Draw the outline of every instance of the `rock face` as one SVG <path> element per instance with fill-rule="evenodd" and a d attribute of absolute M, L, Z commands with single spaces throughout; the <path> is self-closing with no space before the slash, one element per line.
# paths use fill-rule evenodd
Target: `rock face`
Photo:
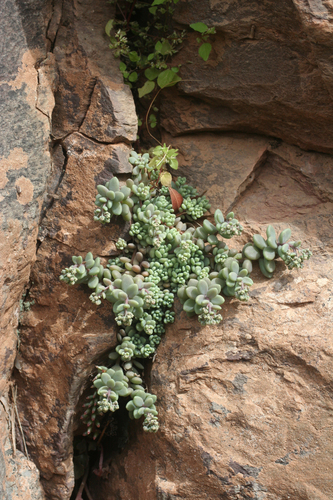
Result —
<path fill-rule="evenodd" d="M 290 272 L 278 265 L 275 279 L 268 281 L 255 271 L 250 303 L 242 304 L 227 299 L 221 327 L 202 327 L 175 306 L 177 321 L 167 330 L 148 379 L 149 390 L 157 394 L 161 425 L 158 435 L 145 435 L 135 421 L 129 428 L 130 441 L 121 451 L 104 449 L 103 478 L 92 473 L 87 482 L 95 500 L 220 500 L 330 500 L 332 496 L 332 326 L 332 263 L 333 146 L 331 32 L 332 5 L 327 1 L 284 0 L 201 2 L 179 2 L 175 19 L 181 24 L 202 21 L 217 27 L 211 58 L 206 64 L 192 55 L 198 49 L 193 35 L 175 62 L 193 61 L 192 65 L 182 65 L 183 83 L 161 93 L 162 140 L 179 149 L 180 173 L 209 197 L 214 208 L 233 209 L 246 229 L 234 246 L 239 246 L 272 223 L 279 230 L 287 225 L 315 254 L 302 271 Z M 114 320 L 107 303 L 95 308 L 85 287 L 68 287 L 58 282 L 60 271 L 71 263 L 70 257 L 91 251 L 105 260 L 112 254 L 117 237 L 126 235 L 126 224 L 103 226 L 93 221 L 95 186 L 116 174 L 123 180 L 131 170 L 127 159 L 138 130 L 133 101 L 104 38 L 104 25 L 112 15 L 112 7 L 103 0 L 6 1 L 0 7 L 8 50 L 1 64 L 1 112 L 3 144 L 0 154 L 1 220 L 0 257 L 1 274 L 0 419 L 0 496 L 7 500 L 44 499 L 38 468 L 47 500 L 70 500 L 73 486 L 73 435 L 77 430 L 84 389 L 89 387 L 95 364 L 102 364 L 117 341 Z M 29 453 L 30 461 L 17 447 L 24 450 L 14 404 L 8 396 L 14 362 L 18 412 Z M 26 301 L 36 301 L 31 309 L 19 312 L 19 300 L 27 289 Z M 21 345 L 17 353 L 18 321 Z"/>
<path fill-rule="evenodd" d="M 60 270 L 70 263 L 70 255 L 91 250 L 105 257 L 114 251 L 114 241 L 123 229 L 114 227 L 104 232 L 104 239 L 97 224 L 92 221 L 96 183 L 104 182 L 115 173 L 122 174 L 132 171 L 128 161 L 130 142 L 136 139 L 137 121 L 131 93 L 123 83 L 112 54 L 107 48 L 104 32 L 105 19 L 112 16 L 112 8 L 103 1 L 92 5 L 90 1 L 72 2 L 8 2 L 1 5 L 4 32 L 7 48 L 1 69 L 1 114 L 3 138 L 0 161 L 1 213 L 0 263 L 1 269 L 1 300 L 0 395 L 15 428 L 14 406 L 8 398 L 8 382 L 15 360 L 20 420 L 30 454 L 40 471 L 47 498 L 69 499 L 74 483 L 72 458 L 73 416 L 79 398 L 95 365 L 115 343 L 113 321 L 107 308 L 104 315 L 96 314 L 85 290 L 76 290 L 69 300 L 69 291 L 58 280 Z M 37 469 L 20 451 L 15 452 L 15 439 L 10 439 L 10 428 L 3 414 L 0 423 L 0 461 L 1 465 L 0 497 L 8 499 L 44 498 Z M 34 310 L 19 311 L 19 302 L 27 288 L 26 302 L 36 300 Z M 33 273 L 31 268 L 36 259 L 36 246 L 39 253 Z M 17 331 L 20 336 L 20 348 L 17 354 Z"/>
<path fill-rule="evenodd" d="M 333 135 L 333 69 L 331 55 L 333 43 L 332 29 L 333 7 L 329 1 L 282 0 L 246 1 L 240 0 L 216 1 L 179 1 L 175 18 L 182 26 L 201 21 L 216 28 L 216 34 L 212 39 L 213 50 L 206 64 L 197 54 L 198 46 L 195 33 L 175 59 L 175 64 L 182 64 L 182 79 L 177 97 L 171 90 L 168 98 L 163 101 L 163 125 L 172 135 L 201 131 L 245 131 L 277 137 L 303 148 L 332 153 Z"/>
<path fill-rule="evenodd" d="M 161 429 L 159 434 L 146 436 L 138 427 L 131 429 L 136 436 L 120 456 L 113 456 L 107 469 L 109 480 L 92 479 L 97 498 L 141 500 L 210 499 L 329 500 L 332 495 L 332 441 L 330 437 L 332 424 L 332 289 L 330 276 L 332 272 L 332 244 L 333 158 L 327 155 L 305 152 L 296 147 L 273 143 L 264 138 L 232 134 L 204 134 L 199 136 L 174 138 L 172 144 L 179 149 L 182 160 L 181 174 L 186 174 L 197 187 L 205 189 L 215 208 L 220 205 L 226 213 L 232 206 L 240 221 L 245 221 L 244 242 L 254 233 L 263 232 L 270 222 L 279 230 L 289 225 L 295 235 L 314 250 L 314 256 L 301 271 L 291 272 L 280 265 L 274 279 L 268 280 L 255 271 L 250 303 L 243 304 L 229 298 L 223 306 L 224 320 L 221 327 L 203 327 L 195 319 L 188 319 L 178 304 L 176 308 L 176 323 L 169 327 L 152 367 L 149 391 L 158 394 Z"/>
<path fill-rule="evenodd" d="M 28 460 L 23 453 L 15 450 L 15 432 L 15 415 L 10 408 L 8 394 L 8 385 L 17 351 L 19 308 L 19 302 L 28 285 L 31 269 L 36 257 L 36 242 L 39 219 L 47 178 L 51 170 L 51 164 L 49 150 L 50 116 L 54 105 L 53 90 L 54 81 L 53 73 L 47 71 L 48 62 L 45 47 L 45 33 L 49 5 L 43 1 L 25 2 L 7 0 L 0 5 L 2 51 L 0 69 L 0 123 L 1 134 L 0 157 L 0 298 L 0 437 L 0 497 L 10 500 L 25 498 L 39 500 L 45 497 L 39 482 L 39 474 L 34 464 Z M 30 21 L 22 26 L 22 18 Z"/>

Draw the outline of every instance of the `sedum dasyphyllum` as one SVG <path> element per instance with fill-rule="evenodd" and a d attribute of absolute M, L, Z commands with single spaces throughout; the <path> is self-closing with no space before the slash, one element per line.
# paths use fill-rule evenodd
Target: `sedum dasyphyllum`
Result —
<path fill-rule="evenodd" d="M 309 249 L 302 250 L 300 241 L 290 241 L 291 229 L 284 229 L 277 238 L 273 225 L 267 227 L 266 238 L 258 234 L 240 250 L 231 249 L 227 244 L 232 237 L 241 235 L 243 228 L 231 211 L 224 217 L 220 209 L 215 211 L 213 222 L 203 217 L 210 208 L 209 200 L 187 183 L 185 177 L 173 178 L 169 171 L 178 169 L 177 151 L 163 145 L 143 154 L 132 152 L 128 161 L 133 165 L 132 175 L 124 185 L 114 176 L 106 184 L 97 186 L 95 220 L 104 224 L 110 223 L 113 216 L 120 217 L 130 225 L 127 237 L 118 239 L 114 256 L 104 265 L 89 252 L 85 257 L 73 256 L 73 265 L 61 271 L 60 280 L 70 285 L 86 284 L 91 290 L 90 300 L 98 306 L 103 301 L 110 302 L 119 330 L 117 334 L 118 345 L 109 355 L 109 367 L 98 367 L 93 383 L 94 392 L 87 399 L 82 420 L 87 426 L 87 433 L 96 438 L 100 433 L 103 414 L 118 410 L 120 396 L 127 399 L 126 407 L 132 419 L 143 418 L 143 429 L 148 432 L 156 432 L 158 428 L 158 413 L 155 406 L 156 396 L 149 393 L 143 379 L 144 359 L 153 357 L 164 333 L 166 325 L 174 321 L 173 304 L 177 294 L 188 317 L 197 316 L 202 325 L 218 325 L 222 320 L 222 307 L 226 297 L 247 302 L 253 282 L 250 276 L 256 260 L 261 271 L 268 279 L 273 276 L 276 260 L 281 259 L 289 269 L 304 267 L 302 263 L 312 255 Z"/>

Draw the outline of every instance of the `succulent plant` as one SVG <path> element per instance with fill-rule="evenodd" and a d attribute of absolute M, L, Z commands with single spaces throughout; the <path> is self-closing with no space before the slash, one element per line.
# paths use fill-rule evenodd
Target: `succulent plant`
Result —
<path fill-rule="evenodd" d="M 98 193 L 96 197 L 95 204 L 97 207 L 94 213 L 94 220 L 102 222 L 104 224 L 109 223 L 113 215 L 121 215 L 125 221 L 129 221 L 131 218 L 131 208 L 133 208 L 134 202 L 130 197 L 131 193 L 131 189 L 126 186 L 120 187 L 119 178 L 114 177 L 104 185 L 98 185 L 97 188 Z"/>
<path fill-rule="evenodd" d="M 94 439 L 99 435 L 104 413 L 117 411 L 119 397 L 130 398 L 126 406 L 131 418 L 137 419 L 144 416 L 143 427 L 146 432 L 156 432 L 159 428 L 155 397 L 146 391 L 143 376 L 144 365 L 137 361 L 153 357 L 168 324 L 174 322 L 175 314 L 172 310 L 176 293 L 188 316 L 197 316 L 201 325 L 216 325 L 222 321 L 221 307 L 227 297 L 233 297 L 241 301 L 249 301 L 249 290 L 254 281 L 249 277 L 256 260 L 264 276 L 272 277 L 277 259 L 282 259 L 289 269 L 301 268 L 304 261 L 312 255 L 309 249 L 300 249 L 301 241 L 290 241 L 291 233 L 289 228 L 283 230 L 277 239 L 273 226 L 267 226 L 266 239 L 257 233 L 240 251 L 228 247 L 225 241 L 241 234 L 243 229 L 232 211 L 224 217 L 220 209 L 215 211 L 213 223 L 207 218 L 199 222 L 210 207 L 209 201 L 203 196 L 199 196 L 197 189 L 187 184 L 185 176 L 173 180 L 168 168 L 177 169 L 177 151 L 163 145 L 156 148 L 149 153 L 139 154 L 132 150 L 129 160 L 133 167 L 132 176 L 123 187 L 115 176 L 104 185 L 97 186 L 95 220 L 107 224 L 113 215 L 121 215 L 125 221 L 132 221 L 126 239 L 119 238 L 115 244 L 117 252 L 104 267 L 99 256 L 95 258 L 90 252 L 85 256 L 72 256 L 73 265 L 61 271 L 60 280 L 70 285 L 85 283 L 91 290 L 90 300 L 99 306 L 103 299 L 111 303 L 119 330 L 116 336 L 119 344 L 109 354 L 109 367 L 97 366 L 97 374 L 93 381 L 94 393 L 88 396 L 82 420 L 87 426 L 86 434 L 91 434 Z"/>
<path fill-rule="evenodd" d="M 135 346 L 131 341 L 130 337 L 125 336 L 122 340 L 122 343 L 116 347 L 116 351 L 120 356 L 122 361 L 130 361 L 134 354 Z"/>
<path fill-rule="evenodd" d="M 221 280 L 225 280 L 225 285 L 223 288 L 223 293 L 227 296 L 234 296 L 240 300 L 245 301 L 249 300 L 249 296 L 248 294 L 249 288 L 253 283 L 252 279 L 248 277 L 249 271 L 245 268 L 240 268 L 238 261 L 232 257 L 228 257 L 225 262 L 225 267 L 220 271 L 218 276 Z"/>
<path fill-rule="evenodd" d="M 152 432 L 154 433 L 158 431 L 159 429 L 159 425 L 157 416 L 153 415 L 152 413 L 148 412 L 145 416 L 144 422 L 143 423 L 143 427 L 144 431 L 148 432 Z"/>
<path fill-rule="evenodd" d="M 216 222 L 216 227 L 219 234 L 224 238 L 229 239 L 236 235 L 241 235 L 243 228 L 237 219 L 234 218 L 234 213 L 232 212 L 228 213 L 225 219 L 225 221 L 221 210 L 217 209 L 214 214 L 214 218 Z"/>
<path fill-rule="evenodd" d="M 129 412 L 130 418 L 135 419 L 139 419 L 141 416 L 150 414 L 157 417 L 158 413 L 154 404 L 156 401 L 157 397 L 141 390 L 136 390 L 131 393 L 132 400 L 127 403 L 126 408 Z"/>
<path fill-rule="evenodd" d="M 312 253 L 309 249 L 300 249 L 301 243 L 300 241 L 294 241 L 287 243 L 291 236 L 291 232 L 290 228 L 287 228 L 281 232 L 277 239 L 274 227 L 269 225 L 266 231 L 267 238 L 266 240 L 259 234 L 255 234 L 253 237 L 253 243 L 246 244 L 243 249 L 243 254 L 245 258 L 251 261 L 258 260 L 261 272 L 268 278 L 272 278 L 276 266 L 275 261 L 279 256 L 284 261 L 289 269 L 298 268 L 303 267 L 303 261 L 309 259 Z"/>
<path fill-rule="evenodd" d="M 221 285 L 215 280 L 210 280 L 208 277 L 200 280 L 191 279 L 188 284 L 188 286 L 181 287 L 178 291 L 178 296 L 183 306 L 184 311 L 190 316 L 197 314 L 201 323 L 204 324 L 217 324 L 222 321 L 222 316 L 216 312 L 221 310 L 221 306 L 226 300 L 219 294 L 221 290 Z"/>

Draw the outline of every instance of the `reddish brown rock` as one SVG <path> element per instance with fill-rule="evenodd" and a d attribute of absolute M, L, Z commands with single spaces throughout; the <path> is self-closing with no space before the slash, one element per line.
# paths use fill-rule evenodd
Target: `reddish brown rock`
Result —
<path fill-rule="evenodd" d="M 19 336 L 18 324 L 19 320 L 19 302 L 28 285 L 32 266 L 36 257 L 36 242 L 40 212 L 47 178 L 51 167 L 49 145 L 50 124 L 48 118 L 37 106 L 38 86 L 38 74 L 37 67 L 46 59 L 45 34 L 50 3 L 41 1 L 28 2 L 16 2 L 9 0 L 0 4 L 2 52 L 0 70 L 0 122 L 1 136 L 0 161 L 0 311 L 0 497 L 10 500 L 20 500 L 24 498 L 34 500 L 44 499 L 37 468 L 22 452 L 16 449 L 15 434 L 15 421 L 17 423 L 14 408 L 8 397 L 9 383 L 16 355 Z M 52 101 L 47 109 L 52 113 Z M 45 91 L 48 84 L 44 82 Z M 22 15 L 25 20 L 22 24 Z"/>
<path fill-rule="evenodd" d="M 108 48 L 107 38 L 105 34 L 105 24 L 113 15 L 113 7 L 109 4 L 85 0 L 75 3 L 71 0 L 65 0 L 62 7 L 60 20 L 58 11 L 54 9 L 54 23 L 58 22 L 53 51 L 58 70 L 59 80 L 55 97 L 56 103 L 52 117 L 54 139 L 61 139 L 71 133 L 79 131 L 98 141 L 110 143 L 125 141 L 129 142 L 136 139 L 137 123 L 135 109 L 130 90 L 123 82 L 122 76 L 118 68 L 120 63 L 114 59 L 112 52 Z"/>
<path fill-rule="evenodd" d="M 99 319 L 89 318 L 95 311 L 86 294 L 80 289 L 78 298 L 69 300 L 57 278 L 61 268 L 70 264 L 70 256 L 80 251 L 95 250 L 97 225 L 92 222 L 96 182 L 104 182 L 115 173 L 125 173 L 131 171 L 127 160 L 130 149 L 128 144 L 136 135 L 137 124 L 133 101 L 122 81 L 118 66 L 107 46 L 104 28 L 112 9 L 103 2 L 79 2 L 75 8 L 73 2 L 9 1 L 0 5 L 2 37 L 7 42 L 0 69 L 0 101 L 2 140 L 0 155 L 1 218 L 0 223 L 0 283 L 1 289 L 0 402 L 12 408 L 7 396 L 9 379 L 16 359 L 19 388 L 17 405 L 31 455 L 42 472 L 48 497 L 69 498 L 73 484 L 73 467 L 71 458 L 73 415 L 78 398 L 95 364 L 114 342 L 110 312 L 107 308 Z M 28 462 L 9 440 L 5 419 L 1 417 L 0 426 L 0 498 L 43 498 L 38 474 L 32 462 Z M 91 116 L 103 123 L 111 138 L 103 144 L 77 133 L 89 109 L 85 124 L 87 135 Z M 30 288 L 31 270 L 36 258 L 36 248 L 41 245 L 33 279 L 40 285 L 35 310 L 20 312 L 20 300 Z M 91 100 L 91 93 L 97 81 L 102 82 L 110 101 L 99 106 Z M 107 256 L 113 250 L 117 230 L 113 227 L 112 236 L 104 230 L 101 254 Z M 55 141 L 50 150 L 51 122 Z M 70 236 L 77 222 L 77 238 Z M 20 334 L 21 350 L 16 352 Z M 52 488 L 48 486 L 49 478 L 53 478 Z M 115 112 L 111 120 L 110 106 Z M 51 282 L 47 275 L 50 271 L 53 277 Z M 61 297 L 59 303 L 53 292 Z M 73 325 L 67 326 L 71 316 Z M 38 337 L 29 337 L 33 331 Z M 108 142 L 118 143 L 111 147 Z"/>
<path fill-rule="evenodd" d="M 224 322 L 220 328 L 203 328 L 194 320 L 188 320 L 176 302 L 177 321 L 168 331 L 158 351 L 148 386 L 158 395 L 161 429 L 157 435 L 144 435 L 138 422 L 130 426 L 130 440 L 122 449 L 105 450 L 104 478 L 92 473 L 88 483 L 95 499 L 158 500 L 192 499 L 261 500 L 329 500 L 332 496 L 331 434 L 332 416 L 331 250 L 333 162 L 329 154 L 311 153 L 266 137 L 271 136 L 318 151 L 333 152 L 332 129 L 331 7 L 328 2 L 283 1 L 179 3 L 178 22 L 185 23 L 201 20 L 218 27 L 210 60 L 183 67 L 183 80 L 179 93 L 164 91 L 162 101 L 163 126 L 174 135 L 191 132 L 230 131 L 226 134 L 202 134 L 164 139 L 179 149 L 183 174 L 212 200 L 213 208 L 233 209 L 246 229 L 240 243 L 272 222 L 278 230 L 290 224 L 294 233 L 314 250 L 314 257 L 302 270 L 292 274 L 279 265 L 275 279 L 267 281 L 256 271 L 251 303 L 241 304 L 229 299 L 224 306 Z M 130 171 L 127 159 L 136 131 L 134 106 L 108 45 L 103 29 L 114 8 L 101 0 L 58 1 L 52 2 L 8 1 L 0 6 L 8 51 L 3 61 L 0 108 L 5 148 L 1 151 L 1 304 L 0 389 L 6 398 L 0 400 L 0 493 L 9 498 L 43 498 L 35 468 L 9 440 L 11 408 L 6 393 L 16 353 L 19 300 L 31 276 L 28 300 L 36 300 L 30 311 L 20 312 L 20 351 L 16 359 L 19 413 L 31 457 L 39 467 L 47 499 L 69 500 L 74 482 L 73 463 L 73 437 L 81 410 L 80 396 L 90 383 L 95 364 L 103 363 L 116 342 L 113 316 L 107 303 L 97 308 L 89 301 L 89 290 L 82 286 L 70 288 L 57 280 L 62 268 L 69 265 L 71 256 L 91 251 L 105 260 L 114 250 L 114 241 L 128 229 L 124 223 L 103 227 L 93 221 L 95 185 Z M 179 55 L 178 63 L 187 60 L 197 47 L 193 36 Z M 51 122 L 53 126 L 52 160 L 47 149 Z M 36 244 L 38 227 L 38 251 L 36 265 Z"/>
<path fill-rule="evenodd" d="M 332 30 L 333 8 L 329 2 L 321 1 L 312 2 L 284 0 L 279 2 L 272 0 L 245 2 L 241 1 L 205 2 L 195 0 L 178 2 L 175 19 L 183 26 L 200 21 L 217 28 L 212 40 L 212 52 L 206 64 L 197 54 L 198 46 L 195 32 L 189 35 L 184 47 L 174 60 L 174 64 L 181 64 L 181 74 L 183 81 L 178 85 L 179 91 L 175 96 L 174 89 L 161 93 L 162 106 L 161 110 L 163 126 L 173 135 L 205 131 L 240 131 L 256 133 L 277 137 L 306 149 L 333 152 L 333 122 L 332 117 L 333 105 L 332 96 L 333 68 L 330 56 L 332 49 Z"/>
<path fill-rule="evenodd" d="M 77 407 L 79 399 L 84 389 L 90 386 L 92 374 L 96 364 L 103 364 L 107 359 L 106 354 L 116 343 L 112 306 L 108 303 L 98 307 L 91 303 L 87 286 L 69 287 L 58 280 L 62 269 L 71 265 L 71 255 L 85 255 L 89 250 L 96 256 L 104 257 L 103 262 L 115 251 L 115 242 L 127 227 L 123 222 L 104 227 L 93 219 L 96 184 L 102 183 L 117 173 L 128 173 L 131 169 L 128 159 L 130 147 L 123 144 L 108 145 L 98 144 L 78 133 L 69 135 L 63 143 L 66 158 L 66 168 L 51 207 L 46 212 L 40 232 L 43 240 L 38 251 L 36 264 L 31 278 L 33 283 L 28 296 L 36 301 L 31 310 L 23 314 L 21 320 L 21 345 L 16 364 L 18 370 L 17 379 L 22 422 L 29 450 L 40 471 L 47 498 L 64 500 L 70 497 L 74 483 L 73 463 L 72 458 L 73 446 L 74 417 L 77 410 L 81 415 L 81 406 Z"/>
<path fill-rule="evenodd" d="M 15 437 L 15 432 L 13 432 L 13 427 L 15 423 L 14 409 L 7 405 L 4 398 L 0 398 L 0 426 L 1 430 L 0 449 L 0 492 L 1 498 L 11 500 L 46 500 L 40 485 L 39 477 L 39 473 L 34 463 L 26 458 L 22 452 L 17 450 L 13 444 L 13 437 Z"/>
<path fill-rule="evenodd" d="M 128 86 L 121 84 L 115 84 L 106 80 L 99 80 L 96 84 L 91 99 L 90 105 L 84 120 L 80 128 L 80 132 L 100 142 L 110 143 L 123 141 L 130 142 L 136 140 L 137 123 L 137 119 L 131 92 Z"/>
<path fill-rule="evenodd" d="M 106 476 L 101 480 L 92 475 L 90 486 L 97 496 L 106 500 L 117 498 L 155 500 L 173 499 L 279 500 L 330 499 L 332 495 L 332 441 L 330 437 L 332 422 L 332 324 L 331 249 L 333 158 L 327 155 L 305 152 L 292 146 L 265 143 L 262 138 L 236 135 L 211 134 L 202 136 L 177 138 L 171 145 L 179 148 L 181 155 L 181 174 L 185 173 L 200 189 L 204 179 L 207 196 L 212 195 L 214 207 L 220 204 L 225 211 L 233 206 L 238 218 L 245 226 L 244 242 L 254 232 L 263 232 L 270 221 L 277 230 L 290 225 L 295 236 L 313 249 L 314 254 L 301 271 L 290 272 L 280 263 L 274 278 L 268 281 L 256 269 L 250 302 L 243 304 L 229 298 L 223 306 L 223 323 L 217 327 L 203 327 L 194 319 L 188 319 L 176 303 L 176 323 L 168 328 L 152 368 L 149 390 L 157 394 L 162 429 L 155 435 L 145 435 L 137 423 L 131 426 L 132 439 L 120 456 L 114 456 L 105 464 Z M 236 168 L 241 160 L 245 171 Z"/>

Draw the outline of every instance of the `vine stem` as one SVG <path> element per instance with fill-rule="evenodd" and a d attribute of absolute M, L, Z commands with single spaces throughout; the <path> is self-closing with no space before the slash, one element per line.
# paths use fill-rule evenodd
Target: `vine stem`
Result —
<path fill-rule="evenodd" d="M 93 500 L 93 499 L 90 493 L 86 484 L 85 485 L 84 489 L 89 500 Z"/>
<path fill-rule="evenodd" d="M 79 489 L 75 500 L 83 500 L 82 498 L 82 494 L 85 487 L 86 482 L 88 477 L 89 470 L 88 463 L 87 465 L 87 469 L 84 476 Z"/>
<path fill-rule="evenodd" d="M 127 18 L 127 30 L 129 30 L 129 26 L 132 14 L 137 1 L 138 0 L 134 0 L 131 6 L 130 11 Z"/>
<path fill-rule="evenodd" d="M 146 116 L 146 120 L 145 120 L 148 133 L 158 144 L 162 146 L 162 143 L 155 137 L 153 135 L 149 130 L 148 119 L 152 106 L 160 92 L 161 92 L 162 88 L 161 87 L 155 95 L 149 106 Z"/>

